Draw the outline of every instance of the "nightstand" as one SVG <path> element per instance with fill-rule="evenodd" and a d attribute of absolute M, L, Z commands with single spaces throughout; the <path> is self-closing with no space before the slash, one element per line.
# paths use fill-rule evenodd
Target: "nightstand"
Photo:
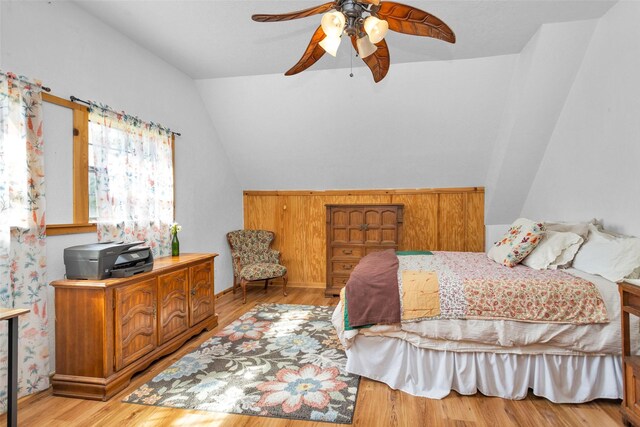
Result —
<path fill-rule="evenodd" d="M 621 410 L 623 417 L 623 422 L 627 425 L 640 426 L 640 356 L 636 355 L 631 355 L 630 346 L 630 315 L 640 317 L 640 287 L 623 282 L 619 284 L 619 289 L 621 300 L 621 323 L 622 349 L 624 380 L 624 397 Z"/>

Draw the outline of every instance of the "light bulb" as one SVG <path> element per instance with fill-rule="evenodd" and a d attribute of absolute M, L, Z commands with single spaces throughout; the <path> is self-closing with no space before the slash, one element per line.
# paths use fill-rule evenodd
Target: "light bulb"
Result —
<path fill-rule="evenodd" d="M 319 44 L 326 52 L 335 57 L 339 46 L 342 39 L 338 35 L 337 37 L 327 36 L 322 40 Z"/>
<path fill-rule="evenodd" d="M 362 58 L 366 58 L 372 54 L 377 50 L 377 46 L 372 43 L 367 36 L 358 39 L 356 43 L 359 56 Z"/>
<path fill-rule="evenodd" d="M 365 19 L 364 23 L 364 27 L 365 31 L 368 35 L 371 43 L 375 44 L 381 41 L 385 36 L 388 30 L 388 22 L 384 20 L 381 20 L 373 16 L 370 16 Z"/>
<path fill-rule="evenodd" d="M 337 37 L 341 36 L 346 22 L 344 14 L 338 11 L 328 12 L 329 13 L 324 14 L 321 20 L 321 26 L 326 36 L 331 37 Z"/>

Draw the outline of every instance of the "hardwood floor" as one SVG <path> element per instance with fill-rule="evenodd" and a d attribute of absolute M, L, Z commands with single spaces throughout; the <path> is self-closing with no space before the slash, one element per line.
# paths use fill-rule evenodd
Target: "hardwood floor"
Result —
<path fill-rule="evenodd" d="M 156 407 L 122 403 L 122 398 L 157 374 L 258 303 L 267 302 L 281 302 L 295 304 L 326 305 L 337 305 L 338 298 L 325 298 L 322 289 L 291 288 L 287 297 L 282 296 L 281 288 L 271 285 L 266 291 L 256 285 L 248 288 L 247 303 L 243 306 L 241 294 L 227 294 L 217 300 L 216 309 L 219 314 L 219 326 L 213 331 L 204 333 L 191 340 L 179 351 L 157 362 L 135 377 L 127 388 L 107 402 L 55 397 L 48 390 L 19 402 L 19 426 L 215 426 L 327 426 L 327 423 L 321 423 Z M 461 396 L 454 392 L 442 400 L 436 400 L 414 397 L 374 381 L 362 379 L 356 405 L 354 425 L 363 426 L 585 426 L 596 426 L 600 427 L 622 425 L 619 409 L 621 401 L 601 400 L 584 404 L 555 404 L 531 394 L 524 400 L 513 401 L 479 395 Z M 0 425 L 6 425 L 6 414 L 0 417 Z"/>

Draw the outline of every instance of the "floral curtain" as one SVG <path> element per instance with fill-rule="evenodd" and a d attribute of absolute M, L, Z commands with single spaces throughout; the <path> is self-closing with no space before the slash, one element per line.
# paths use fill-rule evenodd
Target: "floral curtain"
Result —
<path fill-rule="evenodd" d="M 155 257 L 172 254 L 169 228 L 173 220 L 174 213 L 173 196 L 173 157 L 171 131 L 153 123 L 147 123 L 129 115 L 116 113 L 104 105 L 92 104 L 90 110 L 89 141 L 90 171 L 95 180 L 95 195 L 89 198 L 94 205 L 98 226 L 98 241 L 130 241 L 141 240 L 150 246 Z"/>
<path fill-rule="evenodd" d="M 0 307 L 31 309 L 30 313 L 20 317 L 19 324 L 18 373 L 19 395 L 23 396 L 49 387 L 49 347 L 47 307 L 45 206 L 41 86 L 18 76 L 0 71 Z M 8 354 L 6 322 L 0 322 L 0 413 L 7 410 L 7 374 Z"/>

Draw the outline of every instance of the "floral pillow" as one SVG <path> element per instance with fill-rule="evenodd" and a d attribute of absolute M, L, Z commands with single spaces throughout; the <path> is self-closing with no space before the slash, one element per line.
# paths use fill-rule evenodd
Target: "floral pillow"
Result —
<path fill-rule="evenodd" d="M 528 254 L 532 252 L 542 239 L 545 233 L 545 227 L 542 223 L 533 221 L 523 218 L 518 218 L 511 226 L 508 232 L 498 241 L 494 245 L 488 252 L 488 257 L 496 262 L 509 267 L 513 267 L 522 261 Z"/>

